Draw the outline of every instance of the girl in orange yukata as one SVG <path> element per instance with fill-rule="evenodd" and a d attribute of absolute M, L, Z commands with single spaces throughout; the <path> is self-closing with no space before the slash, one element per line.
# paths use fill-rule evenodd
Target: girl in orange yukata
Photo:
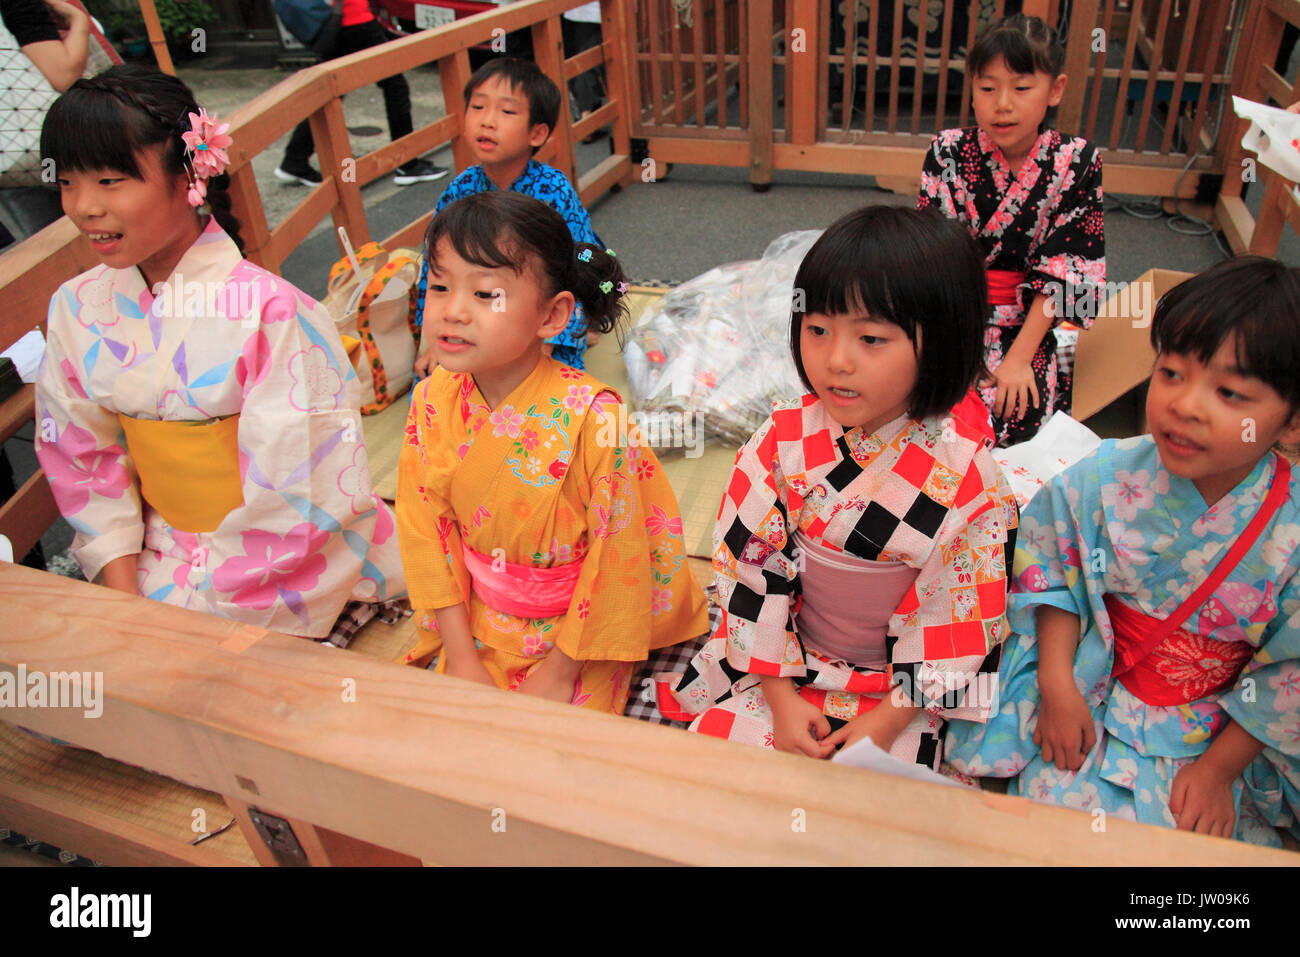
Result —
<path fill-rule="evenodd" d="M 439 213 L 429 228 L 425 249 L 430 271 L 425 324 L 439 368 L 415 390 L 401 455 L 396 507 L 403 562 L 420 625 L 420 641 L 404 661 L 424 667 L 437 655 L 435 671 L 621 715 L 636 666 L 654 650 L 707 632 L 706 600 L 688 570 L 677 502 L 656 458 L 636 431 L 619 435 L 621 398 L 591 376 L 543 355 L 542 344 L 565 327 L 578 299 L 593 330 L 608 334 L 622 312 L 626 281 L 616 259 L 593 244 L 574 244 L 562 217 L 537 199 L 504 190 L 468 196 Z"/>

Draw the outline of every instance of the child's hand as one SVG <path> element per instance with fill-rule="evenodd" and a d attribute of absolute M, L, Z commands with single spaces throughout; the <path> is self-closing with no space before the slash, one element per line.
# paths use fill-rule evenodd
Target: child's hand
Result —
<path fill-rule="evenodd" d="M 1179 770 L 1170 789 L 1169 807 L 1175 818 L 1178 829 L 1231 839 L 1235 826 L 1235 811 L 1232 787 L 1233 779 L 1215 765 L 1205 760 L 1204 756 Z"/>
<path fill-rule="evenodd" d="M 1074 687 L 1055 694 L 1043 694 L 1038 721 L 1032 741 L 1041 747 L 1043 760 L 1048 763 L 1055 763 L 1059 770 L 1077 771 L 1096 743 L 1096 734 L 1091 713 L 1083 697 Z"/>
<path fill-rule="evenodd" d="M 769 698 L 773 719 L 774 746 L 777 750 L 802 754 L 824 760 L 834 753 L 835 745 L 828 743 L 830 725 L 822 710 L 796 694 L 778 699 L 779 704 Z"/>
<path fill-rule="evenodd" d="M 837 749 L 847 748 L 864 737 L 870 737 L 876 743 L 876 736 L 873 732 L 872 722 L 868 720 L 873 712 L 869 712 L 855 717 L 830 735 L 823 742 Z"/>
<path fill-rule="evenodd" d="M 993 380 L 998 386 L 992 409 L 993 413 L 1003 419 L 1008 421 L 1014 413 L 1017 418 L 1022 418 L 1029 412 L 1031 396 L 1034 408 L 1039 408 L 1040 401 L 1030 361 L 1021 361 L 1010 351 L 993 374 Z"/>
<path fill-rule="evenodd" d="M 576 678 L 561 672 L 557 669 L 547 668 L 544 660 L 532 668 L 524 679 L 517 687 L 518 692 L 552 700 L 565 704 L 573 703 Z"/>
<path fill-rule="evenodd" d="M 455 656 L 447 654 L 446 675 L 493 686 L 496 684 L 491 675 L 476 654 L 471 655 Z"/>
<path fill-rule="evenodd" d="M 414 368 L 417 378 L 422 379 L 428 377 L 437 365 L 432 353 L 432 349 L 426 349 L 427 350 L 415 360 Z"/>

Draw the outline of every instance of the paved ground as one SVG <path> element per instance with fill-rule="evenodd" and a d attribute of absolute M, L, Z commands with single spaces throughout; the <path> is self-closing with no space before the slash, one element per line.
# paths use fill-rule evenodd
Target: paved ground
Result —
<path fill-rule="evenodd" d="M 787 231 L 825 227 L 846 211 L 870 203 L 911 204 L 912 198 L 875 189 L 872 177 L 776 172 L 770 192 L 756 193 L 750 188 L 745 169 L 680 165 L 659 182 L 634 185 L 602 198 L 590 209 L 594 227 L 636 279 L 680 282 L 725 262 L 756 258 L 773 238 Z M 1153 266 L 1197 272 L 1225 255 L 1212 234 L 1188 235 L 1170 229 L 1170 216 L 1141 219 L 1120 209 L 1118 197 L 1109 197 L 1106 224 L 1109 278 L 1115 281 L 1131 280 Z M 286 76 L 280 69 L 215 68 L 213 63 L 182 65 L 178 73 L 192 86 L 201 105 L 224 115 Z M 387 177 L 364 188 L 364 201 L 373 237 L 385 236 L 432 208 L 448 180 L 399 188 Z M 284 276 L 313 295 L 322 295 L 329 266 L 340 256 L 328 216 L 284 265 Z M 343 106 L 355 153 L 363 153 L 389 141 L 379 88 L 370 86 L 349 96 Z M 272 174 L 282 155 L 283 139 L 253 161 L 268 221 L 275 225 L 307 194 L 304 188 L 280 184 Z M 434 67 L 423 67 L 406 74 L 412 90 L 413 118 L 417 127 L 445 115 L 439 79 Z M 34 468 L 30 434 L 10 441 L 6 447 L 20 483 Z M 610 153 L 608 138 L 578 148 L 578 170 L 589 169 Z M 48 555 L 65 550 L 71 531 L 65 527 L 52 529 L 45 542 Z M 1300 266 L 1300 239 L 1288 232 L 1278 258 Z M 429 157 L 440 165 L 453 166 L 449 148 Z M 1261 189 L 1249 198 L 1256 211 Z"/>

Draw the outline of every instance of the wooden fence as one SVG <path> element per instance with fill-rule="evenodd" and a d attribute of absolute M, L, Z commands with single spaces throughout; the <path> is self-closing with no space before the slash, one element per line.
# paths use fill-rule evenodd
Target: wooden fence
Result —
<path fill-rule="evenodd" d="M 1256 162 L 1239 144 L 1248 124 L 1242 119 L 1231 124 L 1225 163 L 1223 188 L 1216 205 L 1216 220 L 1235 252 L 1247 251 L 1268 256 L 1276 255 L 1284 227 L 1288 222 L 1294 230 L 1300 231 L 1300 201 L 1294 184 Z M 1286 26 L 1300 30 L 1300 0 L 1262 0 L 1254 4 L 1241 39 L 1242 54 L 1237 62 L 1233 82 L 1233 91 L 1247 99 L 1285 107 L 1300 99 L 1300 85 L 1294 77 L 1289 81 L 1274 69 Z M 1250 183 L 1257 183 L 1249 188 L 1264 191 L 1259 218 L 1255 220 L 1243 198 L 1243 192 Z"/>
<path fill-rule="evenodd" d="M 901 186 L 918 182 L 922 153 L 935 129 L 972 124 L 965 56 L 980 29 L 1016 8 L 1059 22 L 1060 0 L 769 0 L 697 0 L 687 25 L 671 0 L 638 0 L 628 70 L 632 136 L 645 139 L 654 160 L 748 167 L 752 184 L 766 185 L 776 169 L 872 174 Z M 1201 174 L 1221 171 L 1223 160 L 1219 120 L 1230 77 L 1227 64 L 1246 5 L 1235 0 L 1074 0 L 1065 34 L 1068 87 L 1054 124 L 1061 130 L 1087 136 L 1105 149 L 1107 190 L 1155 196 L 1195 196 Z"/>

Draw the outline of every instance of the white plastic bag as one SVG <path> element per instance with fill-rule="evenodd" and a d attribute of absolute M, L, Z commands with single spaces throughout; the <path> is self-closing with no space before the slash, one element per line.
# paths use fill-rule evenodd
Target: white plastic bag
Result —
<path fill-rule="evenodd" d="M 1031 440 L 995 452 L 995 459 L 1002 470 L 1021 509 L 1025 507 L 1036 492 L 1058 474 L 1085 457 L 1099 446 L 1101 439 L 1088 428 L 1062 411 L 1057 411 Z"/>

